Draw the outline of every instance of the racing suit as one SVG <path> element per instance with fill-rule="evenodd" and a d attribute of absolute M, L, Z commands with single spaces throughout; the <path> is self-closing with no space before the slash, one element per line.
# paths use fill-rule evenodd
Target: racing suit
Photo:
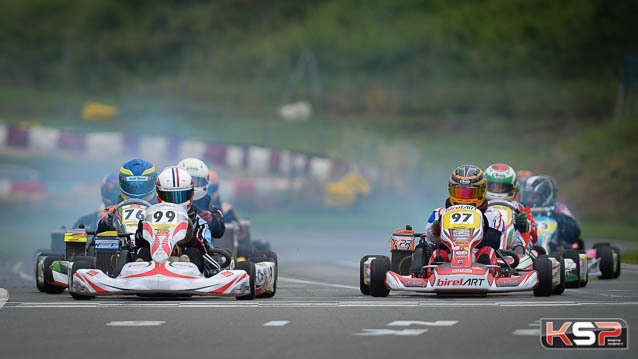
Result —
<path fill-rule="evenodd" d="M 496 264 L 496 255 L 494 250 L 499 249 L 501 234 L 505 227 L 505 224 L 499 211 L 488 207 L 487 201 L 485 201 L 477 207 L 483 214 L 484 224 L 484 236 L 480 243 L 475 248 L 479 250 L 475 253 L 477 258 L 482 254 L 487 254 L 490 260 L 490 264 Z M 444 261 L 449 262 L 448 250 L 441 242 L 440 231 L 441 233 L 440 219 L 445 210 L 453 205 L 451 203 L 449 199 L 446 199 L 445 208 L 438 208 L 432 211 L 427 223 L 425 231 L 427 240 L 438 246 L 432 254 L 429 262 L 430 264 L 434 261 L 436 257 L 441 257 Z"/>
<path fill-rule="evenodd" d="M 552 208 L 554 209 L 549 214 L 549 216 L 557 221 L 558 225 L 558 237 L 559 241 L 571 244 L 578 243 L 580 247 L 582 244 L 582 240 L 580 239 L 581 231 L 572 213 L 565 204 L 557 202 Z"/>
<path fill-rule="evenodd" d="M 491 200 L 487 203 L 490 207 L 498 205 L 502 205 L 508 207 L 514 206 L 512 221 L 514 221 L 517 214 L 523 212 L 527 214 L 528 229 L 526 229 L 517 227 L 515 223 L 516 234 L 511 244 L 511 248 L 507 248 L 508 250 L 520 245 L 525 249 L 529 248 L 530 243 L 537 244 L 537 228 L 536 223 L 529 207 L 525 207 L 515 200 L 511 201 L 497 199 L 495 200 Z"/>
<path fill-rule="evenodd" d="M 193 230 L 191 240 L 185 245 L 176 250 L 173 254 L 184 254 L 188 256 L 190 262 L 196 265 L 202 274 L 205 270 L 204 261 L 204 255 L 212 244 L 211 232 L 209 228 L 208 223 L 197 214 L 197 210 L 195 206 L 191 206 L 188 211 L 189 218 L 193 224 Z M 146 261 L 151 261 L 150 245 L 143 237 L 142 232 L 142 228 L 139 227 L 135 235 L 136 239 L 137 253 L 138 257 Z"/>

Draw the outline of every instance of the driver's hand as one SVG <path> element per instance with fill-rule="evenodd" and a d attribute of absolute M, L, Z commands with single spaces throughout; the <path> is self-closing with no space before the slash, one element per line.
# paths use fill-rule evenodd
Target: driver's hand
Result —
<path fill-rule="evenodd" d="M 529 232 L 529 228 L 528 215 L 526 212 L 518 212 L 515 216 L 514 220 L 515 228 L 521 233 L 527 233 Z"/>
<path fill-rule="evenodd" d="M 208 223 L 211 223 L 213 220 L 213 216 L 211 212 L 206 210 L 204 210 L 200 213 L 200 217 L 205 221 Z"/>
<path fill-rule="evenodd" d="M 441 228 L 440 219 L 436 219 L 432 224 L 432 234 L 434 234 L 436 236 L 440 236 L 441 230 Z"/>

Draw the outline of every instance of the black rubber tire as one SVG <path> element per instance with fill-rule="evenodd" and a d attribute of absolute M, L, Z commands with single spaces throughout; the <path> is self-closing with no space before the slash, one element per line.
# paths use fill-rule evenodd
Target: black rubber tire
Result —
<path fill-rule="evenodd" d="M 389 295 L 390 290 L 386 287 L 385 282 L 386 273 L 391 270 L 391 263 L 390 259 L 386 256 L 379 256 L 372 260 L 370 266 L 370 286 L 369 284 L 370 294 L 374 297 L 385 297 Z"/>
<path fill-rule="evenodd" d="M 539 254 L 540 255 L 546 255 L 547 253 L 545 249 L 541 246 L 536 244 L 534 246 L 533 244 L 533 249 L 536 250 Z"/>
<path fill-rule="evenodd" d="M 254 263 L 265 262 L 275 262 L 275 271 L 273 289 L 272 293 L 265 293 L 258 296 L 258 297 L 263 298 L 271 298 L 275 296 L 277 290 L 278 276 L 278 262 L 276 253 L 271 251 L 258 251 L 253 253 L 250 260 Z M 266 256 L 265 253 L 271 254 L 271 256 Z M 263 254 L 258 252 L 264 252 Z M 260 256 L 256 256 L 257 253 Z"/>
<path fill-rule="evenodd" d="M 593 249 L 598 249 L 598 247 L 603 246 L 610 246 L 612 245 L 608 242 L 598 242 L 593 245 Z"/>
<path fill-rule="evenodd" d="M 580 263 L 579 251 L 567 250 L 563 252 L 563 254 L 564 258 L 568 258 L 572 260 L 576 263 L 576 270 L 578 274 L 579 277 L 577 281 L 566 283 L 566 287 L 569 288 L 579 288 L 581 285 L 580 270 L 581 272 Z"/>
<path fill-rule="evenodd" d="M 614 264 L 613 260 L 612 247 L 609 245 L 600 245 L 596 248 L 597 252 L 596 253 L 597 258 L 600 258 L 599 267 L 601 273 L 600 278 L 605 279 L 612 279 L 614 274 Z"/>
<path fill-rule="evenodd" d="M 71 273 L 71 279 L 77 271 L 77 270 L 82 269 L 95 269 L 94 262 L 90 262 L 85 260 L 77 260 L 73 262 Z M 94 298 L 94 296 L 89 296 L 73 293 L 70 292 L 70 295 L 76 300 L 89 300 Z M 94 261 L 94 259 L 96 258 L 92 257 Z"/>
<path fill-rule="evenodd" d="M 54 256 L 59 259 L 57 260 L 62 260 L 64 259 L 64 255 L 59 253 L 47 252 L 42 252 L 37 254 L 34 265 L 36 284 L 37 289 L 41 292 L 45 292 L 44 285 L 40 283 L 39 284 L 38 278 L 40 274 L 40 269 L 38 265 L 38 258 L 43 257 Z M 43 272 L 42 275 L 43 277 Z"/>
<path fill-rule="evenodd" d="M 534 295 L 546 297 L 551 296 L 553 290 L 552 285 L 552 263 L 547 255 L 541 255 L 536 258 L 533 265 L 538 274 L 538 286 L 534 290 Z"/>
<path fill-rule="evenodd" d="M 252 248 L 251 244 L 248 242 L 244 240 L 245 241 L 238 241 L 237 250 L 237 258 L 238 258 L 242 257 L 247 259 L 251 256 Z"/>
<path fill-rule="evenodd" d="M 64 260 L 63 256 L 50 256 L 45 258 L 43 265 L 44 284 L 43 284 L 44 292 L 48 294 L 59 294 L 63 292 L 67 288 L 54 285 L 49 283 L 53 281 L 53 276 L 52 271 L 50 267 L 54 261 Z"/>
<path fill-rule="evenodd" d="M 400 251 L 394 250 L 392 251 L 391 252 L 391 269 L 392 271 L 401 275 L 407 275 L 407 269 L 405 273 L 401 273 L 401 266 L 400 268 L 401 262 L 407 257 L 411 257 L 413 252 L 409 251 Z"/>
<path fill-rule="evenodd" d="M 621 270 L 621 254 L 620 249 L 616 247 L 612 247 L 612 250 L 617 253 L 616 264 L 617 266 L 615 272 L 614 270 L 613 278 L 617 278 L 620 276 Z"/>
<path fill-rule="evenodd" d="M 274 251 L 268 250 L 257 250 L 259 251 L 255 251 L 251 254 L 251 258 L 265 257 L 268 258 L 272 259 L 277 265 L 278 263 L 278 259 L 277 255 Z"/>
<path fill-rule="evenodd" d="M 560 283 L 558 286 L 554 287 L 552 294 L 556 295 L 560 295 L 564 292 L 566 287 L 565 278 L 566 275 L 565 270 L 565 263 L 564 258 L 561 254 L 558 258 L 560 265 Z"/>
<path fill-rule="evenodd" d="M 91 265 L 91 269 L 95 269 L 97 264 L 97 262 L 96 257 L 90 256 L 76 256 L 74 260 L 80 262 L 83 261 L 87 262 Z"/>
<path fill-rule="evenodd" d="M 256 296 L 256 268 L 254 263 L 250 260 L 246 260 L 237 263 L 236 269 L 240 270 L 244 270 L 249 276 L 250 294 L 245 295 L 236 297 L 237 300 L 253 300 Z"/>
<path fill-rule="evenodd" d="M 364 283 L 364 266 L 365 260 L 366 262 L 370 256 L 371 255 L 367 255 L 362 257 L 360 261 L 360 265 L 359 270 L 360 268 L 359 282 L 360 286 L 360 290 L 363 295 L 370 295 L 369 287 Z"/>

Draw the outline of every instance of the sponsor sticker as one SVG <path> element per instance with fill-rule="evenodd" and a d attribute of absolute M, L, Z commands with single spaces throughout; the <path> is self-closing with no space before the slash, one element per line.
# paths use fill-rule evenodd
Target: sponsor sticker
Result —
<path fill-rule="evenodd" d="M 549 319 L 541 319 L 541 329 L 540 338 L 542 346 L 548 349 L 628 349 L 628 326 L 625 320 L 616 318 L 610 319 L 602 319 L 580 318 L 573 319 L 559 318 L 551 318 Z"/>
<path fill-rule="evenodd" d="M 454 273 L 472 273 L 472 269 L 470 268 L 452 268 L 451 272 Z"/>
<path fill-rule="evenodd" d="M 228 271 L 225 271 L 221 272 L 222 275 L 226 277 L 229 277 L 233 275 L 233 272 Z"/>
<path fill-rule="evenodd" d="M 86 272 L 87 275 L 94 276 L 98 274 L 98 272 L 94 270 L 90 270 Z"/>
<path fill-rule="evenodd" d="M 443 279 L 438 278 L 436 284 L 437 286 L 442 287 L 457 287 L 461 286 L 466 287 L 478 287 L 482 286 L 485 279 L 483 278 L 477 278 L 457 279 L 453 280 Z"/>
<path fill-rule="evenodd" d="M 96 239 L 95 242 L 95 246 L 96 250 L 117 250 L 119 247 L 119 240 L 115 239 Z"/>

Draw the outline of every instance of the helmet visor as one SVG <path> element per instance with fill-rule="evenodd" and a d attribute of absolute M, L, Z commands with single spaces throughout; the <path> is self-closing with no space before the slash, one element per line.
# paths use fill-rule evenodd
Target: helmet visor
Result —
<path fill-rule="evenodd" d="M 520 200 L 520 202 L 525 203 L 523 204 L 533 206 L 540 203 L 542 199 L 542 197 L 539 193 L 531 191 L 527 192 L 525 192 L 521 193 Z"/>
<path fill-rule="evenodd" d="M 195 187 L 203 187 L 207 186 L 209 182 L 207 178 L 201 177 L 197 177 L 193 176 L 192 178 L 194 186 Z"/>
<path fill-rule="evenodd" d="M 155 187 L 154 178 L 146 176 L 128 176 L 126 177 L 120 177 L 120 187 L 123 192 L 131 197 L 135 197 L 145 195 L 153 191 Z"/>
<path fill-rule="evenodd" d="M 496 182 L 488 182 L 487 185 L 487 191 L 493 193 L 512 193 L 514 190 L 514 185 L 510 183 Z"/>
<path fill-rule="evenodd" d="M 458 199 L 479 199 L 484 197 L 485 193 L 485 187 L 463 187 L 449 186 L 449 193 L 450 197 Z"/>
<path fill-rule="evenodd" d="M 193 195 L 193 189 L 187 189 L 189 190 L 171 191 L 167 191 L 157 190 L 158 196 L 162 201 L 176 204 L 180 204 L 188 202 L 192 199 Z"/>

